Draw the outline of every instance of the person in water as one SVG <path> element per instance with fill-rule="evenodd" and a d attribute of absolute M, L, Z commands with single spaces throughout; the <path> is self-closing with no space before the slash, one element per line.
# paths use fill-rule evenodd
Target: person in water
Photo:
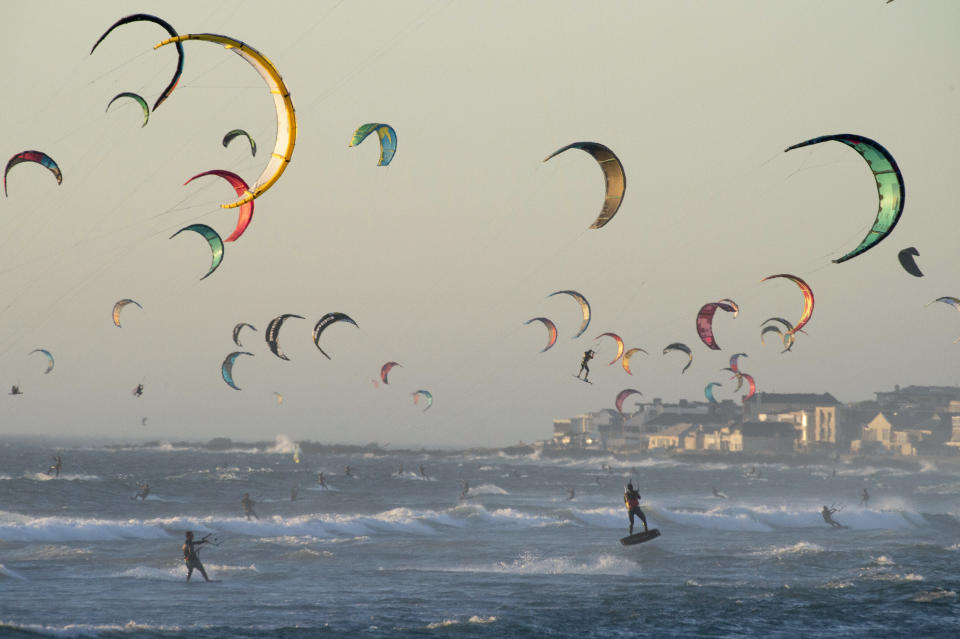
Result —
<path fill-rule="evenodd" d="M 46 473 L 48 475 L 53 474 L 57 477 L 59 477 L 62 466 L 62 460 L 60 455 L 56 455 L 53 459 L 54 459 L 54 464 L 50 466 Z"/>
<path fill-rule="evenodd" d="M 132 393 L 135 397 L 138 397 L 142 396 L 144 389 L 144 385 L 141 383 L 136 386 Z"/>
<path fill-rule="evenodd" d="M 242 506 L 247 519 L 250 520 L 252 514 L 252 517 L 258 520 L 259 518 L 253 509 L 256 502 L 250 498 L 249 493 L 244 493 L 243 497 L 241 501 Z"/>
<path fill-rule="evenodd" d="M 144 482 L 136 484 L 140 490 L 134 497 L 133 499 L 141 498 L 144 502 L 150 491 L 149 482 Z"/>
<path fill-rule="evenodd" d="M 581 363 L 580 371 L 578 373 L 576 377 L 580 378 L 580 374 L 584 374 L 583 380 L 588 382 L 589 370 L 588 362 L 593 358 L 595 353 L 592 349 L 588 349 L 584 354 Z"/>
<path fill-rule="evenodd" d="M 205 543 L 209 543 L 206 538 L 194 542 L 194 536 L 192 531 L 186 531 L 185 536 L 185 541 L 182 547 L 184 561 L 188 570 L 186 580 L 189 582 L 194 569 L 198 570 L 206 582 L 210 581 L 199 558 L 197 547 Z"/>
<path fill-rule="evenodd" d="M 825 522 L 829 524 L 835 528 L 844 528 L 846 527 L 833 519 L 832 515 L 840 510 L 836 508 L 831 508 L 825 505 L 824 504 L 821 514 Z"/>
<path fill-rule="evenodd" d="M 634 517 L 637 516 L 643 524 L 644 532 L 648 532 L 648 525 L 645 515 L 638 505 L 641 498 L 639 492 L 635 490 L 631 482 L 627 484 L 626 490 L 624 494 L 624 499 L 625 505 L 628 510 L 630 526 L 629 533 L 632 536 L 634 527 Z"/>
<path fill-rule="evenodd" d="M 860 503 L 861 506 L 867 506 L 870 498 L 870 496 L 866 487 L 864 487 L 862 491 Z"/>

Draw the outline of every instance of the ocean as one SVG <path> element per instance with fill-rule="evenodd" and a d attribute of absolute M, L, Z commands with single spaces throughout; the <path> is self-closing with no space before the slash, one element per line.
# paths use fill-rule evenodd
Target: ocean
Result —
<path fill-rule="evenodd" d="M 623 459 L 601 453 L 589 458 L 417 451 L 301 454 L 295 463 L 292 443 L 280 436 L 272 446 L 214 451 L 193 445 L 115 446 L 85 444 L 56 449 L 36 440 L 0 441 L 0 637 L 634 637 L 795 637 L 960 637 L 960 465 L 841 460 L 798 465 L 796 461 L 683 460 L 667 457 Z M 631 478 L 643 496 L 641 506 L 662 537 L 628 548 L 618 542 L 629 528 L 621 494 Z M 214 583 L 205 583 L 197 573 L 188 584 L 180 548 L 187 529 L 219 543 L 201 546 L 200 557 Z M 836 507 L 835 519 L 847 529 L 828 526 L 819 513 L 824 505 Z M 239 500 L 249 492 L 259 519 L 246 519 Z M 59 479 L 45 473 L 57 453 L 64 459 Z M 150 482 L 148 498 L 133 500 L 139 482 Z M 872 498 L 860 504 L 864 487 Z M 323 471 L 328 489 L 317 483 Z"/>

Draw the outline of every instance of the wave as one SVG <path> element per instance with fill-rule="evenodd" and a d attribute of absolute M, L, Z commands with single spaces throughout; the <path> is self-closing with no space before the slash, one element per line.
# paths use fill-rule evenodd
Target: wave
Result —
<path fill-rule="evenodd" d="M 445 619 L 439 622 L 430 623 L 425 626 L 425 629 L 435 629 L 458 625 L 462 623 L 475 624 L 487 624 L 497 622 L 497 616 L 482 617 L 477 615 L 473 615 L 464 622 L 456 619 Z"/>
<path fill-rule="evenodd" d="M 186 567 L 181 561 L 176 564 L 165 568 L 160 568 L 148 566 L 138 566 L 121 571 L 109 573 L 104 577 L 111 578 L 131 578 L 152 581 L 184 581 L 187 573 Z M 259 572 L 255 565 L 243 566 L 237 566 L 207 563 L 203 563 L 208 575 L 213 579 L 217 575 L 227 573 Z"/>
<path fill-rule="evenodd" d="M 788 556 L 823 552 L 823 548 L 817 544 L 806 542 L 797 542 L 799 543 L 785 546 L 773 547 L 766 549 L 752 552 L 751 554 L 757 556 L 775 558 L 782 558 Z"/>
<path fill-rule="evenodd" d="M 475 487 L 471 487 L 469 493 L 471 496 L 482 495 L 509 495 L 510 493 L 504 489 L 494 484 L 483 484 Z"/>
<path fill-rule="evenodd" d="M 0 564 L 0 578 L 10 578 L 20 580 L 25 580 L 27 579 L 18 573 L 18 572 L 6 567 L 2 564 Z"/>
<path fill-rule="evenodd" d="M 101 477 L 94 475 L 61 473 L 59 477 L 48 475 L 45 473 L 37 473 L 28 471 L 23 474 L 22 478 L 37 481 L 96 481 L 101 480 Z"/>
<path fill-rule="evenodd" d="M 619 557 L 604 554 L 588 561 L 579 561 L 566 557 L 543 558 L 533 553 L 524 553 L 511 561 L 501 561 L 490 564 L 440 567 L 429 569 L 444 572 L 493 573 L 520 575 L 608 575 L 629 576 L 639 574 L 639 568 L 636 563 Z M 413 568 L 418 571 L 424 568 Z"/>
<path fill-rule="evenodd" d="M 73 638 L 78 637 L 98 637 L 107 635 L 114 636 L 120 634 L 136 635 L 153 632 L 177 634 L 192 630 L 200 630 L 207 627 L 185 628 L 173 625 L 158 625 L 142 624 L 130 621 L 125 624 L 72 624 L 60 625 L 26 624 L 0 620 L 0 634 L 14 632 L 19 634 L 28 633 L 32 635 Z"/>

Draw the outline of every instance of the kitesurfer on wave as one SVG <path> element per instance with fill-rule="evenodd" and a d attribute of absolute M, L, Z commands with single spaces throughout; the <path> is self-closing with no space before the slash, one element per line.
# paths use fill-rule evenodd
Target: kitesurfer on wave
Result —
<path fill-rule="evenodd" d="M 589 369 L 588 362 L 594 357 L 595 353 L 592 349 L 588 349 L 584 354 L 581 363 L 580 371 L 578 373 L 576 377 L 580 378 L 580 374 L 584 374 L 583 381 L 588 381 Z"/>
<path fill-rule="evenodd" d="M 256 502 L 250 498 L 249 493 L 244 493 L 241 503 L 247 520 L 250 520 L 252 514 L 252 517 L 258 520 L 259 518 L 253 509 Z"/>
<path fill-rule="evenodd" d="M 150 487 L 148 482 L 142 482 L 137 485 L 140 490 L 133 498 L 135 501 L 138 497 L 145 501 L 150 492 Z"/>
<path fill-rule="evenodd" d="M 824 504 L 821 514 L 825 522 L 829 524 L 835 528 L 846 528 L 843 525 L 833 519 L 832 516 L 833 513 L 838 512 L 839 509 L 835 508 L 831 508 L 825 505 Z"/>
<path fill-rule="evenodd" d="M 644 532 L 648 531 L 647 521 L 645 515 L 638 505 L 641 498 L 639 492 L 635 490 L 631 482 L 627 484 L 626 490 L 624 494 L 624 499 L 625 505 L 628 511 L 630 524 L 629 533 L 632 536 L 634 527 L 634 517 L 637 516 L 643 524 Z"/>
<path fill-rule="evenodd" d="M 194 569 L 197 569 L 203 577 L 206 582 L 210 581 L 199 558 L 197 546 L 209 542 L 206 537 L 198 541 L 193 540 L 194 535 L 192 531 L 186 531 L 185 536 L 185 541 L 182 547 L 184 561 L 188 570 L 186 580 L 189 582 Z"/>
<path fill-rule="evenodd" d="M 62 467 L 62 460 L 60 455 L 57 455 L 53 458 L 55 463 L 49 467 L 49 468 L 46 472 L 47 475 L 53 474 L 58 478 Z"/>

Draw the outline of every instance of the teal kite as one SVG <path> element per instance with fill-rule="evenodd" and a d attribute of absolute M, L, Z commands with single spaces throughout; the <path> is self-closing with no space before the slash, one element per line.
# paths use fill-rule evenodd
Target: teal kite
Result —
<path fill-rule="evenodd" d="M 367 136 L 374 132 L 379 136 L 381 152 L 378 166 L 388 166 L 395 154 L 397 149 L 397 138 L 395 130 L 389 124 L 375 123 L 368 123 L 360 126 L 354 133 L 349 146 L 351 147 L 359 145 Z"/>
<path fill-rule="evenodd" d="M 123 98 L 130 98 L 136 101 L 142 108 L 144 116 L 144 120 L 141 129 L 148 123 L 150 111 L 147 102 L 138 94 L 130 92 L 121 92 L 112 98 L 106 107 L 105 112 L 109 111 L 110 106 L 118 99 Z"/>
<path fill-rule="evenodd" d="M 217 232 L 207 225 L 198 223 L 190 225 L 181 229 L 172 235 L 170 239 L 185 231 L 192 231 L 198 233 L 206 239 L 210 247 L 212 254 L 212 261 L 211 266 L 207 273 L 200 279 L 204 279 L 214 272 L 218 267 L 222 261 L 224 253 L 224 246 L 223 241 Z"/>

